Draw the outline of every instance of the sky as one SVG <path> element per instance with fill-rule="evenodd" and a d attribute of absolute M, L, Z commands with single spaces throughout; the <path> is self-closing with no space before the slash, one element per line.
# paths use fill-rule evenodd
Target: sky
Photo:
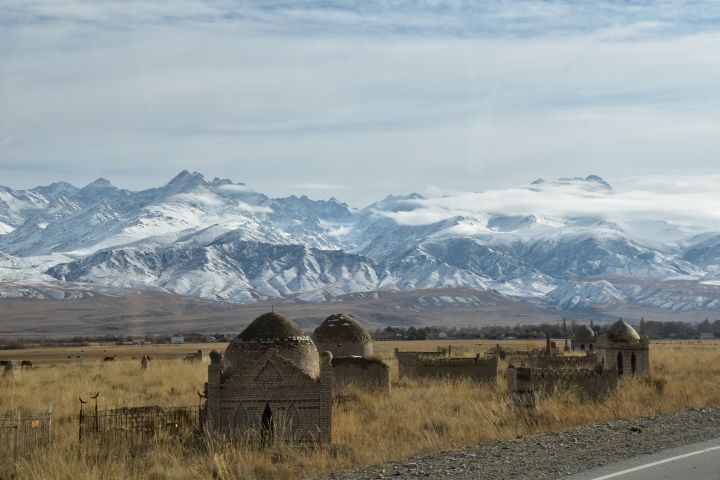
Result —
<path fill-rule="evenodd" d="M 361 207 L 388 194 L 437 189 L 474 192 L 530 183 L 534 179 L 597 174 L 617 185 L 626 179 L 663 178 L 663 188 L 673 189 L 673 178 L 690 190 L 720 170 L 720 3 L 712 1 L 606 2 L 542 1 L 362 1 L 158 1 L 0 0 L 0 184 L 22 189 L 63 179 L 79 186 L 104 176 L 116 185 L 135 190 L 164 184 L 183 168 L 244 183 L 269 195 L 305 194 L 313 198 L 335 197 Z"/>

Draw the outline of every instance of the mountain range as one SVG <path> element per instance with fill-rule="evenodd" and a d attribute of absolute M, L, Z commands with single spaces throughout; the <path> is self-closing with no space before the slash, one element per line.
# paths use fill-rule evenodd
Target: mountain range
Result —
<path fill-rule="evenodd" d="M 247 304 L 270 301 L 295 302 L 332 302 L 357 294 L 427 291 L 491 292 L 507 298 L 568 312 L 598 312 L 640 308 L 669 312 L 714 312 L 720 310 L 720 231 L 663 219 L 635 218 L 617 220 L 603 214 L 569 215 L 541 211 L 519 214 L 496 209 L 474 212 L 430 209 L 435 200 L 416 193 L 390 196 L 358 210 L 334 198 L 318 200 L 294 196 L 273 199 L 240 183 L 183 171 L 162 187 L 135 192 L 119 188 L 101 178 L 80 189 L 63 181 L 23 191 L 0 186 L 0 297 L 27 298 L 80 298 L 105 293 L 120 294 L 129 289 L 166 292 L 199 299 Z M 583 178 L 535 181 L 517 191 L 551 196 L 557 193 L 604 199 L 617 195 L 610 183 L 593 175 Z M 462 295 L 445 296 L 457 304 L 471 301 Z"/>

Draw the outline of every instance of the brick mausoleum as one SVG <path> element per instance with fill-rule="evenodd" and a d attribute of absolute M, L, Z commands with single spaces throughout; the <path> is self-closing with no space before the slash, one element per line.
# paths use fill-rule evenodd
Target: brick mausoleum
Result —
<path fill-rule="evenodd" d="M 277 313 L 266 313 L 257 318 L 239 335 L 233 339 L 223 355 L 216 351 L 211 354 L 206 391 L 206 416 L 209 429 L 220 432 L 256 436 L 258 441 L 266 445 L 286 443 L 324 444 L 332 441 L 331 419 L 332 413 L 332 355 L 328 352 L 320 356 L 311 338 L 289 319 Z"/>

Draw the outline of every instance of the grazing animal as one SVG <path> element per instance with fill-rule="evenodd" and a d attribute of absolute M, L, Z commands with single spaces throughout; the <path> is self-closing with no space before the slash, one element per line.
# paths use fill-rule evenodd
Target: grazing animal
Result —
<path fill-rule="evenodd" d="M 197 350 L 196 352 L 188 353 L 184 358 L 185 361 L 194 362 L 201 362 L 203 358 L 203 355 L 202 350 Z"/>
<path fill-rule="evenodd" d="M 3 372 L 3 376 L 7 375 L 9 376 L 14 374 L 17 367 L 15 361 L 11 360 L 1 360 L 0 363 L 0 368 Z"/>
<path fill-rule="evenodd" d="M 21 368 L 27 368 L 31 369 L 33 366 L 32 362 L 28 360 L 23 360 L 21 363 Z"/>
<path fill-rule="evenodd" d="M 116 360 L 115 356 L 106 356 L 105 358 L 104 356 L 103 362 L 112 362 Z"/>
<path fill-rule="evenodd" d="M 140 363 L 142 371 L 143 370 L 147 370 L 149 367 L 150 361 L 148 356 L 144 355 L 143 355 Z"/>

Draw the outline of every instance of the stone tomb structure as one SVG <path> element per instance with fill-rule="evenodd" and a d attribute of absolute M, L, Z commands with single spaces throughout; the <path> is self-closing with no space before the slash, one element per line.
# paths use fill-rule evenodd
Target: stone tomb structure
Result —
<path fill-rule="evenodd" d="M 479 354 L 474 357 L 466 358 L 460 358 L 450 357 L 448 352 L 402 352 L 395 348 L 395 356 L 397 360 L 399 377 L 416 378 L 467 378 L 478 381 L 493 381 L 497 378 L 498 357 L 494 355 L 488 358 L 482 358 Z"/>
<path fill-rule="evenodd" d="M 313 333 L 313 339 L 319 352 L 330 351 L 334 357 L 346 357 L 350 356 L 365 357 L 371 357 L 373 354 L 373 343 L 370 335 L 352 315 L 340 313 L 331 315 L 321 323 Z"/>
<path fill-rule="evenodd" d="M 332 354 L 327 352 L 320 356 L 311 338 L 287 318 L 276 313 L 266 313 L 254 320 L 242 333 L 232 340 L 223 355 L 216 351 L 212 351 L 206 387 L 206 418 L 209 429 L 222 433 L 247 435 L 267 446 L 281 443 L 324 444 L 332 441 L 331 417 L 332 413 Z"/>
<path fill-rule="evenodd" d="M 517 367 L 510 365 L 506 372 L 508 391 L 524 404 L 528 406 L 534 406 L 537 395 L 546 394 L 551 394 L 559 390 L 575 389 L 582 397 L 594 399 L 604 396 L 617 386 L 619 377 L 616 369 L 604 370 L 600 365 L 593 368 L 551 368 Z"/>
<path fill-rule="evenodd" d="M 373 343 L 370 335 L 352 315 L 339 313 L 330 316 L 313 332 L 313 338 L 317 347 L 321 351 L 330 351 L 332 355 L 332 369 L 334 380 L 333 386 L 335 393 L 341 393 L 351 386 L 364 390 L 389 393 L 391 384 L 391 374 L 389 366 L 379 358 L 372 357 L 373 351 Z"/>
<path fill-rule="evenodd" d="M 597 335 L 589 325 L 581 325 L 574 332 L 571 342 L 571 351 L 587 351 L 592 352 L 596 349 Z"/>
<path fill-rule="evenodd" d="M 598 337 L 597 346 L 600 362 L 606 370 L 616 369 L 619 376 L 628 375 L 646 375 L 650 372 L 649 343 L 648 338 L 641 338 L 632 326 L 622 320 L 618 320 L 607 330 L 606 334 Z"/>
<path fill-rule="evenodd" d="M 544 355 L 540 354 L 523 356 L 512 357 L 509 362 L 516 366 L 522 366 L 538 368 L 594 368 L 599 362 L 597 355 L 588 351 L 585 355 Z"/>

